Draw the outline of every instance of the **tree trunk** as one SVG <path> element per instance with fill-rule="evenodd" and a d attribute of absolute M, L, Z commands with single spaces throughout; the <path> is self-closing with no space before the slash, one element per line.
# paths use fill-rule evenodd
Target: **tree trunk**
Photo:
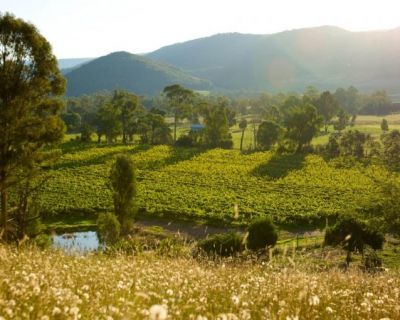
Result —
<path fill-rule="evenodd" d="M 2 190 L 1 193 L 1 213 L 0 226 L 5 229 L 6 229 L 8 218 L 8 207 L 7 209 L 8 201 L 8 193 L 6 190 Z"/>
<path fill-rule="evenodd" d="M 176 137 L 177 123 L 177 116 L 175 112 L 174 117 L 174 145 L 176 141 Z"/>
<path fill-rule="evenodd" d="M 255 120 L 253 120 L 253 132 L 254 148 L 253 147 L 254 151 L 257 147 L 256 132 Z"/>
<path fill-rule="evenodd" d="M 327 133 L 328 129 L 328 124 L 326 120 L 324 124 L 325 124 L 325 133 Z"/>
<path fill-rule="evenodd" d="M 242 131 L 240 146 L 240 151 L 242 151 L 243 143 L 244 136 L 245 130 L 244 128 Z"/>

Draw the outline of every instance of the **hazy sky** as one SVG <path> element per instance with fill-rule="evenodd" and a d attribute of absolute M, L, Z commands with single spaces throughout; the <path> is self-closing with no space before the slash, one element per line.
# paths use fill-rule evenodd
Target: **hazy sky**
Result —
<path fill-rule="evenodd" d="M 8 11 L 35 24 L 46 38 L 51 42 L 55 54 L 60 58 L 85 57 L 95 57 L 115 51 L 123 50 L 135 53 L 141 53 L 155 50 L 162 46 L 219 33 L 232 32 L 268 34 L 290 29 L 326 25 L 334 25 L 353 31 L 360 31 L 376 29 L 390 29 L 400 26 L 400 0 L 243 0 L 111 0 L 0 0 L 0 12 Z"/>

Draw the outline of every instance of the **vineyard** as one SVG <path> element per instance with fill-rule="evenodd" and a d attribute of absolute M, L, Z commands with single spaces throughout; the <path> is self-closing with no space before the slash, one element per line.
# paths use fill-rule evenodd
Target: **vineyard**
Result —
<path fill-rule="evenodd" d="M 49 170 L 50 179 L 39 198 L 42 207 L 49 213 L 54 214 L 76 212 L 98 212 L 112 209 L 112 197 L 107 185 L 109 169 L 115 155 L 121 153 L 129 153 L 137 166 L 138 190 L 137 206 L 140 212 L 156 215 L 169 215 L 189 219 L 193 218 L 222 221 L 231 223 L 233 219 L 233 209 L 236 204 L 239 209 L 239 222 L 246 223 L 252 216 L 264 213 L 272 215 L 277 220 L 283 222 L 313 220 L 342 213 L 342 212 L 364 206 L 381 198 L 378 187 L 371 178 L 386 174 L 385 170 L 378 165 L 362 166 L 361 164 L 344 166 L 339 160 L 328 162 L 318 155 L 277 155 L 270 152 L 259 152 L 248 154 L 242 154 L 236 150 L 205 150 L 174 148 L 167 146 L 144 147 L 140 146 L 110 146 L 90 144 L 85 145 L 74 142 L 69 142 L 62 145 L 63 155 L 55 167 Z"/>

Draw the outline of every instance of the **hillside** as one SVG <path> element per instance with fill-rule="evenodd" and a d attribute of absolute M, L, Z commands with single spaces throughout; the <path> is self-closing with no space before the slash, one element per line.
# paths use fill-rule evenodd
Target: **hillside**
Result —
<path fill-rule="evenodd" d="M 177 66 L 197 76 L 210 80 L 218 89 L 237 90 L 250 90 L 255 91 L 266 90 L 275 91 L 302 90 L 309 85 L 314 85 L 322 89 L 331 89 L 353 85 L 364 90 L 383 88 L 393 93 L 399 92 L 400 74 L 400 28 L 387 31 L 359 32 L 350 32 L 339 28 L 326 26 L 322 27 L 287 31 L 271 35 L 221 34 L 168 46 L 148 54 L 149 57 Z"/>
<path fill-rule="evenodd" d="M 66 77 L 68 81 L 67 91 L 67 95 L 72 96 L 79 96 L 84 94 L 88 94 L 104 90 L 111 90 L 119 88 L 129 90 L 138 94 L 149 95 L 154 94 L 160 91 L 167 85 L 174 83 L 178 83 L 193 89 L 206 89 L 210 86 L 209 82 L 187 74 L 179 69 L 166 64 L 151 60 L 150 58 L 131 54 L 126 52 L 116 52 L 91 61 L 67 73 Z"/>
<path fill-rule="evenodd" d="M 92 58 L 71 58 L 69 59 L 58 59 L 59 68 L 62 70 L 72 69 L 77 67 L 94 59 Z"/>

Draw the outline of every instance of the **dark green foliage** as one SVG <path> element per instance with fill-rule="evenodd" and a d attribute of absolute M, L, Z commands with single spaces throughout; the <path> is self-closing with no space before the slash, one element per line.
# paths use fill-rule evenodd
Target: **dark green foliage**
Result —
<path fill-rule="evenodd" d="M 382 119 L 381 124 L 381 130 L 385 132 L 389 131 L 389 127 L 388 122 L 386 119 Z"/>
<path fill-rule="evenodd" d="M 268 121 L 263 121 L 259 126 L 257 132 L 257 142 L 259 147 L 264 150 L 269 150 L 279 139 L 283 132 L 283 129 L 276 123 L 272 121 L 266 120 Z"/>
<path fill-rule="evenodd" d="M 59 115 L 63 105 L 59 97 L 65 92 L 65 81 L 59 71 L 57 61 L 51 50 L 51 46 L 33 25 L 28 23 L 9 14 L 0 14 L 0 153 L 0 187 L 1 203 L 0 226 L 7 229 L 8 219 L 8 195 L 10 188 L 18 184 L 25 185 L 25 179 L 32 179 L 32 172 L 39 172 L 33 168 L 39 168 L 44 158 L 43 152 L 45 146 L 62 140 L 65 127 Z"/>
<path fill-rule="evenodd" d="M 142 143 L 147 144 L 172 144 L 172 137 L 171 130 L 165 121 L 165 118 L 160 114 L 152 112 L 148 112 L 148 113 L 139 118 L 138 125 L 138 133 L 140 133 Z"/>
<path fill-rule="evenodd" d="M 118 115 L 118 119 L 120 123 L 123 143 L 126 144 L 131 133 L 129 129 L 134 125 L 135 121 L 136 110 L 138 109 L 139 101 L 138 97 L 135 95 L 126 91 L 120 90 L 115 90 L 112 98 L 110 103 L 115 110 Z"/>
<path fill-rule="evenodd" d="M 338 88 L 335 93 L 334 95 L 340 106 L 346 113 L 353 114 L 353 115 L 357 114 L 360 108 L 361 102 L 361 96 L 356 88 L 352 86 L 351 85 L 348 89 Z"/>
<path fill-rule="evenodd" d="M 267 216 L 262 216 L 253 220 L 250 224 L 248 228 L 248 232 L 247 243 L 248 248 L 252 250 L 266 249 L 268 247 L 272 247 L 276 244 L 278 237 L 277 229 L 273 222 L 271 218 Z"/>
<path fill-rule="evenodd" d="M 78 113 L 74 112 L 68 112 L 66 113 L 61 114 L 61 117 L 65 124 L 67 128 L 67 132 L 72 133 L 78 133 L 81 126 L 81 117 Z"/>
<path fill-rule="evenodd" d="M 244 249 L 242 236 L 238 233 L 234 232 L 229 232 L 231 233 L 217 234 L 213 235 L 205 239 L 198 242 L 198 248 L 199 248 L 208 254 L 212 255 L 227 256 L 231 256 L 240 252 Z"/>
<path fill-rule="evenodd" d="M 285 117 L 284 123 L 287 130 L 286 137 L 292 141 L 297 144 L 297 152 L 302 151 L 303 147 L 309 144 L 314 136 L 317 134 L 322 124 L 322 119 L 317 113 L 315 107 L 309 104 L 300 107 L 298 106 L 291 107 Z"/>
<path fill-rule="evenodd" d="M 168 101 L 168 109 L 173 113 L 174 119 L 174 137 L 173 141 L 176 142 L 176 138 L 177 122 L 181 119 L 191 116 L 192 107 L 192 103 L 194 98 L 194 92 L 191 90 L 185 88 L 178 84 L 173 84 L 175 85 L 166 86 L 163 91 Z"/>
<path fill-rule="evenodd" d="M 118 155 L 111 169 L 110 176 L 110 186 L 113 193 L 113 198 L 115 214 L 117 217 L 121 225 L 123 234 L 124 233 L 128 232 L 133 220 L 135 211 L 134 205 L 135 197 L 137 192 L 135 167 L 130 157 L 126 155 Z"/>
<path fill-rule="evenodd" d="M 117 242 L 120 237 L 121 225 L 117 218 L 115 214 L 111 213 L 103 213 L 99 215 L 97 221 L 98 235 L 101 242 L 108 244 L 113 244 Z"/>
<path fill-rule="evenodd" d="M 325 244 L 334 246 L 341 245 L 348 252 L 347 263 L 350 263 L 350 253 L 357 251 L 363 254 L 366 245 L 370 246 L 373 250 L 382 249 L 384 241 L 384 235 L 380 231 L 369 226 L 364 222 L 351 215 L 346 215 L 341 217 L 339 221 L 334 226 L 327 229 L 325 236 Z"/>
<path fill-rule="evenodd" d="M 197 78 L 186 73 L 180 69 L 153 60 L 145 56 L 134 55 L 127 52 L 116 52 L 91 61 L 67 73 L 68 87 L 67 92 L 68 96 L 81 96 L 85 94 L 90 94 L 104 90 L 113 91 L 111 90 L 122 89 L 135 92 L 141 95 L 153 95 L 163 90 L 164 87 L 172 83 L 180 83 L 186 86 L 198 89 L 207 89 L 211 85 L 208 81 Z"/>
<path fill-rule="evenodd" d="M 346 156 L 353 156 L 361 159 L 364 155 L 365 144 L 370 138 L 370 136 L 357 130 L 354 131 L 350 130 L 344 133 L 343 133 L 341 137 L 339 142 L 341 151 L 342 154 Z"/>
<path fill-rule="evenodd" d="M 86 124 L 83 124 L 80 131 L 81 131 L 81 141 L 84 142 L 91 142 L 92 138 L 93 133 L 94 135 L 94 130 L 90 125 L 85 123 Z"/>
<path fill-rule="evenodd" d="M 363 106 L 360 111 L 360 114 L 364 114 L 383 115 L 392 113 L 394 111 L 393 108 L 392 102 L 388 96 L 386 91 L 382 90 L 378 90 L 369 95 L 364 98 L 364 102 Z"/>
<path fill-rule="evenodd" d="M 98 109 L 96 121 L 97 129 L 97 135 L 100 137 L 105 135 L 108 143 L 113 143 L 118 136 L 122 134 L 122 125 L 119 119 L 120 117 L 120 110 L 114 107 L 110 102 L 107 102 L 102 105 Z"/>
<path fill-rule="evenodd" d="M 224 100 L 220 100 L 213 104 L 205 105 L 203 108 L 202 113 L 204 117 L 205 128 L 203 131 L 204 139 L 204 143 L 207 147 L 214 148 L 225 148 L 227 149 L 232 148 L 233 144 L 231 135 L 229 131 L 229 124 L 227 115 L 229 112 Z"/>
<path fill-rule="evenodd" d="M 339 156 L 340 154 L 340 147 L 338 142 L 335 136 L 334 135 L 330 135 L 329 140 L 325 148 L 326 154 L 329 158 L 334 158 Z"/>
<path fill-rule="evenodd" d="M 339 109 L 339 105 L 334 95 L 333 95 L 328 91 L 326 91 L 321 94 L 321 96 L 316 100 L 315 104 L 317 108 L 319 114 L 322 116 L 324 120 L 325 132 L 327 132 L 327 127 L 329 122 L 337 113 Z"/>
<path fill-rule="evenodd" d="M 393 131 L 386 135 L 382 138 L 384 148 L 383 153 L 383 159 L 386 165 L 393 170 L 397 170 L 396 171 L 400 170 L 400 132 L 397 130 L 393 130 Z"/>
<path fill-rule="evenodd" d="M 176 146 L 181 147 L 193 147 L 196 145 L 196 141 L 194 139 L 192 135 L 188 134 L 187 135 L 183 135 L 178 138 L 175 144 Z"/>
<path fill-rule="evenodd" d="M 334 129 L 340 132 L 341 131 L 345 129 L 348 123 L 349 119 L 349 115 L 342 109 L 340 109 L 337 114 L 338 118 L 337 121 L 334 122 Z"/>

